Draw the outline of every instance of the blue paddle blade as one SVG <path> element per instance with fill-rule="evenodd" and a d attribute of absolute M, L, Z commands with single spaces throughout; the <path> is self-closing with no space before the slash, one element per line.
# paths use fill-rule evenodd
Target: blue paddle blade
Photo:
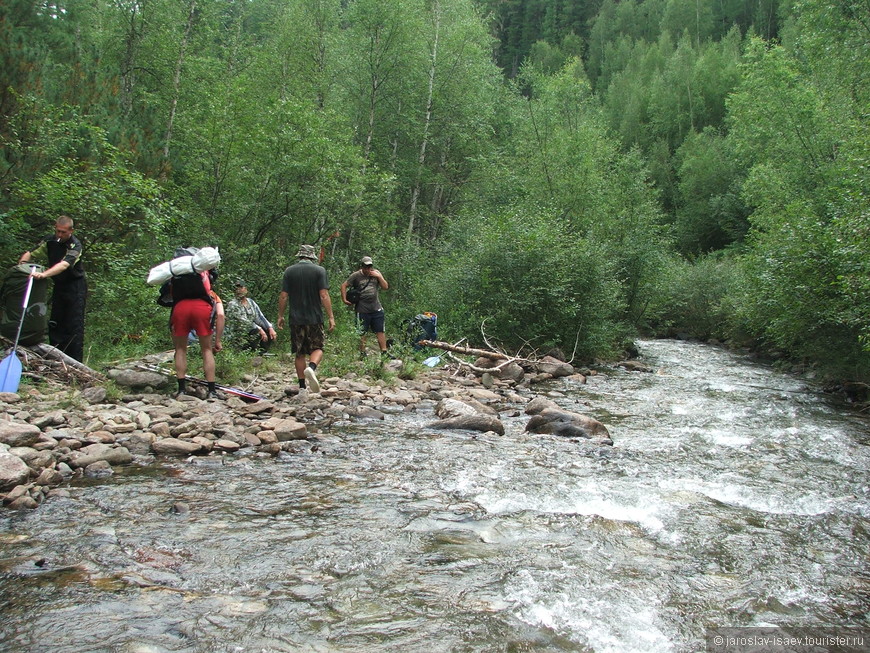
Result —
<path fill-rule="evenodd" d="M 17 393 L 19 386 L 22 370 L 22 365 L 14 351 L 0 362 L 0 392 L 6 392 Z"/>

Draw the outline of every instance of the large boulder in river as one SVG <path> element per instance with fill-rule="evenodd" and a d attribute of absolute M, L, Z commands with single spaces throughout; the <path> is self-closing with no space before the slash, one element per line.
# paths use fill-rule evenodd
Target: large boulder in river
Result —
<path fill-rule="evenodd" d="M 464 415 L 443 419 L 429 425 L 429 428 L 441 430 L 470 430 L 484 432 L 494 432 L 500 435 L 504 435 L 504 426 L 497 416 L 482 414 L 473 414 L 471 415 Z"/>
<path fill-rule="evenodd" d="M 528 403 L 525 413 L 533 415 L 526 426 L 526 432 L 542 434 L 550 434 L 565 437 L 573 437 L 589 439 L 603 445 L 613 445 L 609 432 L 603 424 L 593 418 L 575 412 L 563 410 L 553 401 L 542 397 L 538 397 Z"/>
<path fill-rule="evenodd" d="M 493 408 L 482 403 L 476 399 L 468 398 L 463 399 L 449 398 L 443 398 L 435 405 L 435 413 L 440 419 L 445 419 L 462 416 L 480 414 L 497 416 L 497 411 Z"/>
<path fill-rule="evenodd" d="M 504 426 L 498 417 L 496 410 L 474 399 L 466 399 L 460 400 L 452 398 L 445 398 L 438 402 L 435 409 L 435 414 L 441 419 L 437 422 L 427 425 L 431 428 L 442 430 L 448 429 L 481 431 L 482 432 L 493 431 L 501 435 L 505 433 Z"/>

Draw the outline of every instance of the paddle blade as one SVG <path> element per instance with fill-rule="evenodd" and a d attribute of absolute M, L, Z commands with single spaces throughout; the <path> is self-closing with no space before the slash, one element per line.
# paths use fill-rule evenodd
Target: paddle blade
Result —
<path fill-rule="evenodd" d="M 6 392 L 17 393 L 22 372 L 22 365 L 14 351 L 0 362 L 0 392 Z"/>

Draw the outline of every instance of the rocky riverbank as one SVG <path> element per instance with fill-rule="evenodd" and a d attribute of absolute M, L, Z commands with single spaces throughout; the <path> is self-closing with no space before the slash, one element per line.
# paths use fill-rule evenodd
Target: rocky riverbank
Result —
<path fill-rule="evenodd" d="M 529 415 L 526 431 L 580 439 L 595 445 L 613 444 L 605 425 L 589 417 L 559 409 L 557 403 L 537 392 L 534 386 L 551 378 L 572 376 L 583 383 L 586 377 L 566 362 L 545 358 L 527 370 L 517 365 L 490 372 L 481 370 L 488 362 L 479 360 L 474 373 L 447 367 L 423 372 L 414 378 L 389 384 L 354 375 L 321 379 L 320 393 L 302 392 L 281 373 L 247 379 L 250 391 L 265 398 L 250 404 L 235 396 L 206 401 L 193 394 L 175 398 L 167 394 L 174 385 L 172 378 L 130 367 L 110 371 L 108 376 L 129 392 L 116 401 L 109 401 L 107 390 L 101 386 L 53 391 L 35 387 L 22 388 L 19 393 L 0 393 L 0 496 L 6 509 L 32 509 L 53 495 L 67 492 L 66 488 L 78 478 L 109 476 L 118 465 L 152 465 L 163 456 L 199 456 L 239 454 L 270 456 L 317 446 L 317 439 L 335 425 L 354 420 L 387 420 L 394 414 L 408 411 L 434 414 L 426 428 L 484 431 L 504 435 L 505 431 L 500 415 Z M 402 362 L 394 359 L 388 366 L 401 371 Z"/>

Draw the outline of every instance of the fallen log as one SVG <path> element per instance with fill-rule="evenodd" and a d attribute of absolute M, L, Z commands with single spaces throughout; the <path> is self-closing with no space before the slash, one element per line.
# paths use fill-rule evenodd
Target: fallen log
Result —
<path fill-rule="evenodd" d="M 62 363 L 66 366 L 72 368 L 89 376 L 94 380 L 104 381 L 105 377 L 100 373 L 67 355 L 59 349 L 53 346 L 43 343 L 29 347 L 32 351 L 46 359 L 51 359 Z"/>
<path fill-rule="evenodd" d="M 18 353 L 23 359 L 25 368 L 24 375 L 29 378 L 50 380 L 54 376 L 59 382 L 68 384 L 73 380 L 89 384 L 96 384 L 105 382 L 105 376 L 99 372 L 70 357 L 55 347 L 44 343 L 40 343 L 29 347 L 18 345 Z M 12 343 L 0 335 L 0 344 L 11 347 Z"/>
<path fill-rule="evenodd" d="M 514 357 L 511 357 L 503 353 L 462 346 L 453 345 L 445 342 L 439 341 L 422 340 L 417 343 L 424 347 L 431 347 L 462 354 L 488 358 L 495 360 L 518 360 Z"/>

